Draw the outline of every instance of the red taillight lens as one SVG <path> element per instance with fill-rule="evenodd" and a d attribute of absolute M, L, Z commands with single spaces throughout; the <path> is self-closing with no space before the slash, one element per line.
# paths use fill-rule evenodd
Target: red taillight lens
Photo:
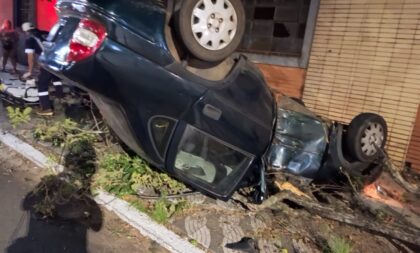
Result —
<path fill-rule="evenodd" d="M 84 19 L 80 21 L 78 28 L 75 31 L 73 35 L 71 42 L 70 40 L 69 52 L 67 56 L 67 61 L 80 61 L 89 57 L 93 55 L 100 46 L 104 40 L 106 36 L 106 31 L 105 27 L 101 24 L 95 21 L 87 19 Z"/>

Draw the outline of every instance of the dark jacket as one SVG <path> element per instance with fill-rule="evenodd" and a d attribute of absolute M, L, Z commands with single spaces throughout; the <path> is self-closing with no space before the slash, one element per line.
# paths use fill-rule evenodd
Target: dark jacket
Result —
<path fill-rule="evenodd" d="M 30 36 L 26 39 L 25 46 L 25 53 L 34 53 L 38 55 L 40 55 L 42 53 L 43 49 L 42 42 L 45 41 L 47 36 L 48 36 L 48 32 L 39 30 L 38 29 L 34 29 L 29 32 L 30 34 Z"/>
<path fill-rule="evenodd" d="M 3 49 L 7 51 L 10 51 L 14 49 L 17 45 L 18 39 L 18 35 L 16 31 L 12 30 L 8 31 L 0 31 L 0 39 L 2 46 Z"/>

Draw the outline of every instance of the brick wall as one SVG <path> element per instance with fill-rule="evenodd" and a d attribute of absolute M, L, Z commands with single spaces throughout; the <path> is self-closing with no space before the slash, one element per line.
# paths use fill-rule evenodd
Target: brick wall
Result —
<path fill-rule="evenodd" d="M 306 70 L 305 69 L 279 66 L 266 64 L 258 64 L 259 68 L 263 73 L 267 82 L 276 95 L 282 93 L 292 97 L 300 98 L 302 97 L 302 93 Z"/>

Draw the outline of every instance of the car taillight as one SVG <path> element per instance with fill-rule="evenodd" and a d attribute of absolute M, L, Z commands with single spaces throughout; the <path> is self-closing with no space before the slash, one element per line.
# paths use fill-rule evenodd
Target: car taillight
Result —
<path fill-rule="evenodd" d="M 77 29 L 76 29 L 70 42 L 69 48 L 69 52 L 67 56 L 67 61 L 80 61 L 89 57 L 93 55 L 100 46 L 104 40 L 106 36 L 106 30 L 104 26 L 96 21 L 88 19 L 84 19 L 80 21 Z"/>

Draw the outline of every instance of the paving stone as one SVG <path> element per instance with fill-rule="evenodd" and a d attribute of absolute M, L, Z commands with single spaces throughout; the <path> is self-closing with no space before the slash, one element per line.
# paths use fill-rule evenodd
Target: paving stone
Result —
<path fill-rule="evenodd" d="M 216 213 L 206 214 L 207 220 L 207 226 L 209 229 L 211 233 L 211 241 L 209 249 L 210 248 L 211 252 L 215 252 L 220 253 L 218 252 L 223 252 L 223 247 L 225 246 L 221 244 L 223 244 L 224 236 L 222 232 L 221 223 L 220 225 L 219 217 L 225 214 L 218 213 L 214 212 Z"/>
<path fill-rule="evenodd" d="M 192 194 L 194 195 L 190 195 L 186 197 L 186 200 L 190 203 L 194 205 L 197 205 L 204 204 L 208 197 L 204 196 L 206 195 L 198 194 Z"/>
<path fill-rule="evenodd" d="M 225 202 L 225 201 L 220 200 L 216 200 L 216 205 L 219 207 L 221 207 L 227 210 L 237 211 L 238 209 L 237 205 L 236 205 L 230 200 Z"/>
<path fill-rule="evenodd" d="M 315 250 L 311 247 L 304 243 L 303 240 L 297 240 L 293 239 L 292 241 L 293 247 L 294 248 L 296 253 L 320 253 L 320 251 L 316 250 Z"/>
<path fill-rule="evenodd" d="M 227 243 L 232 243 L 240 241 L 244 236 L 245 236 L 243 231 L 239 224 L 241 220 L 237 217 L 231 216 L 221 216 L 219 220 L 220 224 L 221 224 L 222 232 L 224 237 L 222 242 L 223 252 L 226 253 L 236 253 L 239 251 L 229 249 L 224 247 Z"/>
<path fill-rule="evenodd" d="M 203 246 L 207 248 L 211 247 L 210 246 L 211 240 L 210 230 L 207 226 L 207 218 L 205 217 L 195 217 L 188 216 L 185 220 L 185 229 L 189 238 L 196 240 L 199 243 Z"/>
<path fill-rule="evenodd" d="M 253 231 L 257 231 L 267 226 L 267 225 L 260 217 L 252 216 L 248 218 L 248 220 L 251 226 Z"/>
<path fill-rule="evenodd" d="M 274 243 L 265 239 L 261 239 L 258 241 L 258 245 L 260 252 L 261 253 L 280 253 L 280 251 L 274 244 Z"/>

